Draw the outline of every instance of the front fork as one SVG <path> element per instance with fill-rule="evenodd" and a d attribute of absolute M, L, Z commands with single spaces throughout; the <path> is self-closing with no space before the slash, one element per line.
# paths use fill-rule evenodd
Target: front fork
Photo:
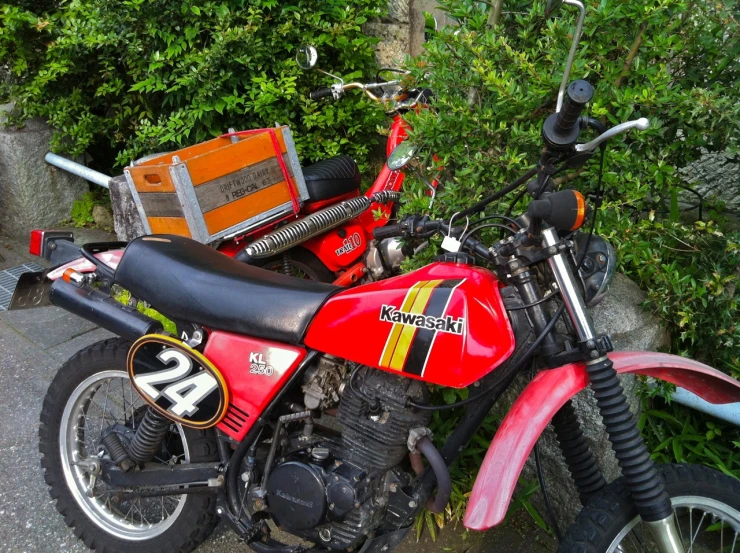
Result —
<path fill-rule="evenodd" d="M 678 532 L 670 499 L 657 472 L 628 405 L 621 383 L 610 359 L 597 348 L 597 336 L 570 265 L 563 254 L 557 254 L 549 258 L 548 262 L 560 290 L 562 299 L 575 328 L 580 342 L 587 352 L 586 372 L 615 455 L 638 513 L 651 531 L 661 553 L 685 553 Z M 545 247 L 554 246 L 560 241 L 554 229 L 544 229 L 542 233 Z"/>

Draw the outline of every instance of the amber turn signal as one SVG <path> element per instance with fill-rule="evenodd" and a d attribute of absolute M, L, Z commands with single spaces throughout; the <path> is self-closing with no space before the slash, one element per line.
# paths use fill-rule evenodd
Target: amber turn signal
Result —
<path fill-rule="evenodd" d="M 581 227 L 585 221 L 587 214 L 587 208 L 585 199 L 581 193 L 573 190 L 563 190 L 558 192 L 551 193 L 540 199 L 530 202 L 527 212 L 530 217 L 541 219 L 556 229 L 566 231 L 574 231 Z"/>
<path fill-rule="evenodd" d="M 81 287 L 84 283 L 84 275 L 72 268 L 67 268 L 64 272 L 62 276 L 62 280 L 73 285 L 77 287 Z"/>
<path fill-rule="evenodd" d="M 569 230 L 573 231 L 578 229 L 584 224 L 586 217 L 587 212 L 586 208 L 586 204 L 584 196 L 578 191 L 570 191 L 574 194 L 576 201 L 577 205 L 577 209 L 576 220 L 573 226 Z"/>

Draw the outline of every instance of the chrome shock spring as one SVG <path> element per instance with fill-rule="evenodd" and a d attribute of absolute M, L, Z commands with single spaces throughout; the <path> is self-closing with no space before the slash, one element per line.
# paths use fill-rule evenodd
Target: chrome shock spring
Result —
<path fill-rule="evenodd" d="M 136 431 L 129 447 L 129 456 L 136 462 L 141 464 L 150 461 L 159 450 L 162 442 L 169 430 L 171 421 L 149 408 Z"/>
<path fill-rule="evenodd" d="M 282 256 L 282 271 L 284 275 L 291 276 L 292 274 L 292 270 L 291 259 L 290 255 L 285 251 Z"/>
<path fill-rule="evenodd" d="M 363 196 L 344 201 L 316 212 L 304 218 L 277 229 L 254 242 L 247 248 L 247 252 L 251 257 L 256 259 L 266 257 L 280 253 L 308 239 L 318 235 L 347 221 L 359 215 L 368 209 L 374 203 L 384 203 L 398 200 L 400 196 L 399 192 L 389 191 L 381 191 L 368 198 Z"/>

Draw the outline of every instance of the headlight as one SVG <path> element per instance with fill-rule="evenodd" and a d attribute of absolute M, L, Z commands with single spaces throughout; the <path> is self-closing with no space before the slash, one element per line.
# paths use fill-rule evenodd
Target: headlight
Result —
<path fill-rule="evenodd" d="M 597 235 L 592 235 L 590 241 L 587 233 L 578 233 L 575 237 L 575 260 L 580 260 L 587 242 L 588 246 L 579 274 L 583 285 L 584 293 L 584 299 L 588 307 L 593 307 L 602 301 L 614 276 L 617 261 L 615 250 L 605 239 Z"/>

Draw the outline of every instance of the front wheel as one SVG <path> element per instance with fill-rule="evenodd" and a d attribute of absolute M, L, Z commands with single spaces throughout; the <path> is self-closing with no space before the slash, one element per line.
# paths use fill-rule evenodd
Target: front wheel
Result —
<path fill-rule="evenodd" d="M 110 428 L 134 431 L 148 407 L 132 387 L 126 369 L 126 357 L 130 344 L 120 339 L 112 339 L 95 344 L 79 352 L 61 367 L 49 388 L 42 407 L 39 435 L 39 443 L 45 479 L 58 510 L 64 517 L 65 522 L 88 547 L 102 553 L 139 553 L 158 552 L 185 553 L 191 551 L 209 535 L 215 525 L 215 496 L 208 494 L 190 494 L 148 497 L 135 495 L 109 486 L 86 470 L 85 463 L 104 454 L 100 444 L 103 433 Z M 212 431 L 193 430 L 172 424 L 153 461 L 170 465 L 182 463 L 211 461 L 218 458 L 216 442 Z"/>
<path fill-rule="evenodd" d="M 703 466 L 670 464 L 657 466 L 673 505 L 679 532 L 683 541 L 684 551 L 695 553 L 715 553 L 740 551 L 740 481 Z M 575 522 L 569 529 L 557 553 L 661 553 L 655 544 L 648 528 L 642 523 L 632 502 L 624 481 L 620 478 L 591 500 L 579 514 Z"/>

